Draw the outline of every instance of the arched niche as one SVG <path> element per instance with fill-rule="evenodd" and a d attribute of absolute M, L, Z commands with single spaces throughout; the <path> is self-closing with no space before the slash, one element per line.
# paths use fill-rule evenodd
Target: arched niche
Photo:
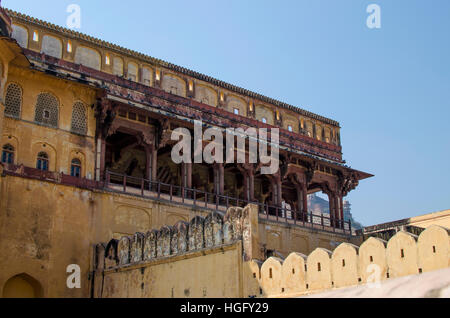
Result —
<path fill-rule="evenodd" d="M 35 279 L 28 274 L 22 273 L 23 274 L 16 275 L 10 278 L 5 284 L 3 288 L 2 295 L 3 298 L 38 298 L 43 296 L 43 290 L 41 284 Z"/>

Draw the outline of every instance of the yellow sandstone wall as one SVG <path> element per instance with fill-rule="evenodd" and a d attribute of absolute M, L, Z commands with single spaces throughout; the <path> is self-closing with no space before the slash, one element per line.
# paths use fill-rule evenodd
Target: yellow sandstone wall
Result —
<path fill-rule="evenodd" d="M 409 220 L 409 224 L 412 225 L 420 227 L 426 228 L 431 225 L 438 225 L 443 227 L 450 228 L 450 210 L 443 210 L 445 211 L 441 211 L 427 214 L 410 218 Z"/>
<path fill-rule="evenodd" d="M 307 223 L 307 227 L 295 226 L 280 226 L 279 223 L 267 220 L 262 217 L 259 221 L 259 232 L 261 244 L 264 244 L 267 250 L 276 250 L 280 255 L 275 256 L 286 258 L 292 252 L 296 252 L 308 255 L 317 248 L 323 248 L 331 250 L 335 249 L 340 243 L 348 242 L 359 246 L 362 242 L 360 237 L 341 234 L 332 231 L 327 232 L 309 228 Z"/>
<path fill-rule="evenodd" d="M 223 248 L 217 248 L 210 250 L 190 253 L 176 257 L 153 261 L 141 266 L 137 266 L 117 271 L 113 270 L 105 273 L 103 293 L 95 297 L 110 298 L 126 298 L 130 297 L 139 298 L 157 297 L 162 298 L 179 298 L 190 297 L 194 298 L 211 297 L 243 297 L 242 284 L 242 251 L 240 242 Z"/>
<path fill-rule="evenodd" d="M 98 243 L 95 248 L 95 278 L 94 282 L 95 298 L 118 297 L 239 297 L 256 296 L 258 291 L 254 291 L 255 285 L 251 285 L 251 270 L 248 266 L 252 257 L 258 257 L 259 252 L 255 249 L 253 237 L 258 234 L 257 218 L 258 208 L 254 204 L 243 208 L 229 208 L 225 215 L 215 212 L 209 213 L 206 217 L 196 216 L 188 223 L 181 221 L 174 226 L 164 226 L 159 230 L 152 230 L 146 233 L 136 233 L 131 236 L 123 236 L 120 240 L 112 239 L 107 243 Z"/>
<path fill-rule="evenodd" d="M 77 158 L 82 162 L 82 176 L 93 180 L 95 161 L 95 121 L 94 112 L 90 106 L 95 103 L 95 91 L 90 88 L 51 77 L 14 66 L 10 67 L 7 85 L 14 82 L 21 87 L 23 92 L 20 119 L 5 117 L 3 125 L 3 131 L 0 141 L 0 145 L 10 144 L 15 148 L 14 163 L 18 165 L 22 164 L 29 167 L 35 167 L 38 152 L 45 151 L 49 156 L 49 170 L 70 174 L 70 164 L 72 159 Z M 57 97 L 59 104 L 58 128 L 51 128 L 35 124 L 35 107 L 38 95 L 43 92 L 48 92 Z M 86 108 L 87 114 L 87 136 L 76 135 L 70 132 L 73 106 L 76 101 L 82 101 Z"/>
<path fill-rule="evenodd" d="M 101 191 L 90 191 L 49 182 L 3 175 L 0 179 L 0 281 L 1 296 L 10 286 L 12 277 L 23 274 L 15 282 L 16 286 L 28 281 L 37 295 L 48 297 L 89 297 L 92 280 L 87 280 L 94 268 L 93 246 L 99 242 L 106 242 L 112 238 L 116 239 L 168 225 L 172 226 L 181 221 L 187 222 L 197 215 L 208 216 L 208 212 L 137 197 Z M 194 250 L 192 255 L 165 261 L 159 260 L 150 264 L 146 275 L 169 276 L 172 287 L 156 280 L 152 281 L 153 289 L 145 289 L 144 294 L 171 298 L 173 286 L 175 297 L 184 297 L 184 286 L 193 288 L 188 295 L 202 297 L 204 287 L 208 296 L 259 296 L 290 295 L 321 290 L 332 287 L 343 287 L 370 281 L 376 274 L 382 279 L 424 272 L 449 266 L 449 239 L 447 230 L 438 226 L 430 226 L 417 238 L 408 233 L 400 232 L 387 243 L 379 239 L 370 238 L 359 247 L 348 243 L 341 245 L 332 252 L 326 248 L 316 247 L 313 253 L 298 253 L 303 247 L 294 245 L 287 259 L 271 258 L 263 266 L 259 261 L 263 244 L 269 245 L 266 226 L 261 220 L 253 220 L 253 230 L 247 234 L 244 244 L 254 260 L 244 262 L 242 254 L 237 247 L 224 251 L 219 248 L 205 255 Z M 208 280 L 201 280 L 201 284 L 195 285 L 188 280 L 186 284 L 176 285 L 183 273 L 195 273 L 195 267 L 207 269 L 217 267 L 220 271 L 210 272 L 210 277 L 217 276 L 215 282 L 220 288 L 214 291 Z M 79 264 L 81 269 L 81 289 L 69 289 L 66 285 L 68 264 Z M 286 240 L 289 234 L 307 230 L 271 224 L 271 230 L 278 230 Z M 224 263 L 230 270 L 222 273 Z M 335 237 L 330 234 L 328 243 L 334 241 Z M 254 236 L 260 237 L 258 244 L 253 241 Z M 130 287 L 129 293 L 141 292 Z M 135 275 L 123 273 L 117 276 Z M 317 233 L 325 238 L 327 234 Z M 311 234 L 311 241 L 316 240 Z"/>
<path fill-rule="evenodd" d="M 209 212 L 132 196 L 100 191 L 90 191 L 54 183 L 11 176 L 2 176 L 0 182 L 0 291 L 10 278 L 23 273 L 35 279 L 42 288 L 42 295 L 46 297 L 90 297 L 88 275 L 92 268 L 92 246 L 97 243 L 139 232 L 145 232 L 153 228 L 160 228 L 165 225 L 173 226 L 179 221 L 188 221 L 196 215 L 206 216 Z M 82 281 L 81 289 L 67 289 L 66 284 L 67 274 L 66 269 L 69 264 L 80 264 Z M 265 228 L 258 224 L 259 233 L 253 235 L 258 235 L 260 239 L 254 253 L 261 253 L 262 245 L 268 243 Z M 272 224 L 271 228 L 282 234 L 285 239 L 294 229 Z M 303 250 L 303 246 L 290 242 L 291 251 Z M 312 242 L 315 235 L 304 232 L 304 236 L 311 235 Z M 316 234 L 321 236 L 325 243 L 326 234 Z M 328 244 L 335 238 L 330 234 Z M 295 233 L 302 231 L 298 229 Z"/>
<path fill-rule="evenodd" d="M 5 108 L 3 103 L 0 98 L 0 136 L 2 135 L 3 131 L 4 112 L 4 108 Z"/>

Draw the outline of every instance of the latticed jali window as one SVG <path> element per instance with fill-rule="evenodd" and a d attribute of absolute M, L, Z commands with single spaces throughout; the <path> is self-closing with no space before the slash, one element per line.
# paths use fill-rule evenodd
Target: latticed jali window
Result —
<path fill-rule="evenodd" d="M 21 106 L 22 102 L 22 90 L 20 86 L 14 83 L 10 83 L 12 84 L 9 84 L 6 91 L 5 100 L 5 114 L 11 116 L 16 117 L 20 117 Z"/>
<path fill-rule="evenodd" d="M 53 127 L 58 127 L 58 112 L 59 104 L 57 99 L 53 95 L 46 93 L 41 93 L 38 97 L 36 105 L 35 114 L 35 121 Z"/>
<path fill-rule="evenodd" d="M 80 134 L 85 135 L 87 131 L 86 116 L 86 109 L 83 103 L 79 102 L 76 102 L 73 107 L 71 125 L 71 130 L 72 132 Z"/>

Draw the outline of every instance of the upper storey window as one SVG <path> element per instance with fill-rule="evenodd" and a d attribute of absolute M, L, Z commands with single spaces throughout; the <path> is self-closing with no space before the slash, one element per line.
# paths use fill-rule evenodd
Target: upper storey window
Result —
<path fill-rule="evenodd" d="M 217 101 L 218 99 L 217 94 L 214 90 L 207 86 L 197 83 L 195 89 L 195 100 L 196 100 L 202 103 L 212 106 L 217 106 Z"/>
<path fill-rule="evenodd" d="M 100 70 L 101 64 L 101 58 L 100 54 L 96 51 L 92 49 L 85 47 L 81 46 L 76 48 L 75 57 L 75 62 L 76 64 L 80 64 L 93 69 Z"/>
<path fill-rule="evenodd" d="M 20 86 L 14 83 L 10 83 L 12 84 L 9 84 L 6 91 L 5 102 L 5 114 L 11 116 L 18 118 L 20 116 L 22 101 L 22 90 Z"/>
<path fill-rule="evenodd" d="M 48 154 L 44 152 L 40 152 L 38 155 L 36 164 L 36 168 L 43 171 L 48 171 L 49 169 L 49 159 Z"/>
<path fill-rule="evenodd" d="M 149 68 L 144 67 L 142 70 L 142 80 L 144 85 L 150 86 L 151 84 L 151 78 L 152 74 Z"/>
<path fill-rule="evenodd" d="M 266 124 L 273 125 L 274 125 L 274 111 L 270 107 L 261 105 L 257 105 L 255 108 L 255 115 L 256 119 Z"/>
<path fill-rule="evenodd" d="M 71 131 L 75 133 L 85 135 L 87 131 L 86 118 L 86 109 L 83 103 L 79 102 L 76 102 L 73 107 L 72 114 L 71 127 Z"/>
<path fill-rule="evenodd" d="M 105 63 L 106 65 L 110 65 L 111 63 L 110 57 L 107 53 L 105 56 Z"/>
<path fill-rule="evenodd" d="M 128 63 L 128 73 L 127 78 L 132 81 L 135 81 L 136 83 L 138 76 L 138 66 L 134 63 Z"/>
<path fill-rule="evenodd" d="M 291 125 L 288 125 L 288 131 L 291 132 L 293 131 L 293 129 Z"/>
<path fill-rule="evenodd" d="M 234 109 L 234 113 L 235 115 L 239 115 L 239 109 L 235 108 Z"/>
<path fill-rule="evenodd" d="M 1 162 L 4 163 L 10 164 L 14 163 L 14 147 L 9 144 L 5 144 L 2 149 L 2 153 Z"/>
<path fill-rule="evenodd" d="M 14 38 L 21 47 L 26 48 L 28 47 L 28 33 L 27 29 L 21 26 L 15 25 L 13 23 L 12 28 L 13 32 L 12 33 L 12 38 Z"/>
<path fill-rule="evenodd" d="M 123 61 L 122 59 L 118 57 L 114 57 L 113 62 L 113 74 L 119 76 L 123 76 L 124 71 L 123 70 Z"/>
<path fill-rule="evenodd" d="M 309 137 L 313 137 L 313 123 L 309 121 L 305 122 L 305 127 L 304 129 L 306 130 L 307 134 Z"/>
<path fill-rule="evenodd" d="M 78 159 L 73 159 L 71 162 L 71 176 L 79 178 L 81 177 L 81 161 Z"/>
<path fill-rule="evenodd" d="M 162 80 L 162 87 L 166 92 L 177 95 L 185 97 L 186 95 L 186 83 L 180 78 L 176 76 L 169 74 L 164 74 L 164 76 Z"/>
<path fill-rule="evenodd" d="M 57 99 L 52 95 L 48 93 L 41 93 L 38 97 L 35 110 L 35 121 L 39 123 L 47 125 L 55 128 L 58 127 L 58 120 L 59 104 Z"/>
<path fill-rule="evenodd" d="M 35 30 L 33 33 L 33 41 L 35 42 L 39 42 L 39 36 L 38 31 Z"/>
<path fill-rule="evenodd" d="M 61 41 L 57 38 L 52 36 L 44 35 L 42 40 L 42 44 L 41 53 L 60 59 L 62 56 L 62 45 Z"/>

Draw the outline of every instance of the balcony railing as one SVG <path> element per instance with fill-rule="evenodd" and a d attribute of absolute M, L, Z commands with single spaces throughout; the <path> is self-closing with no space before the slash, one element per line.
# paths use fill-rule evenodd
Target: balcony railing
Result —
<path fill-rule="evenodd" d="M 3 163 L 6 175 L 19 176 L 32 179 L 37 179 L 39 180 L 53 182 L 66 185 L 73 186 L 86 189 L 90 189 L 101 188 L 101 183 L 97 182 L 97 181 L 84 178 L 75 177 L 62 173 L 50 171 L 46 171 L 22 165 L 8 164 Z"/>
<path fill-rule="evenodd" d="M 188 206 L 208 210 L 226 212 L 229 207 L 244 207 L 249 204 L 254 204 L 258 206 L 260 219 L 308 228 L 350 235 L 352 234 L 351 222 L 333 218 L 326 215 L 318 215 L 311 212 L 306 213 L 287 208 L 265 204 L 255 201 L 249 201 L 242 199 L 175 185 L 161 182 L 138 178 L 116 173 L 110 171 L 106 171 L 106 179 L 104 183 L 84 178 L 79 178 L 61 173 L 41 170 L 21 165 L 8 164 L 4 164 L 4 173 L 8 175 L 35 179 L 87 189 L 104 189 L 115 192 L 134 195 Z"/>
<path fill-rule="evenodd" d="M 265 204 L 255 201 L 251 201 L 219 194 L 206 192 L 198 189 L 188 188 L 176 185 L 129 176 L 113 172 L 107 170 L 106 175 L 105 188 L 111 191 L 122 193 L 131 194 L 143 197 L 180 204 L 203 209 L 226 212 L 229 207 L 244 207 L 248 204 L 254 204 L 258 206 L 261 219 L 327 231 L 351 235 L 352 231 L 351 222 L 338 219 L 328 216 L 322 214 L 318 215 L 311 212 L 306 213 L 287 208 Z"/>

